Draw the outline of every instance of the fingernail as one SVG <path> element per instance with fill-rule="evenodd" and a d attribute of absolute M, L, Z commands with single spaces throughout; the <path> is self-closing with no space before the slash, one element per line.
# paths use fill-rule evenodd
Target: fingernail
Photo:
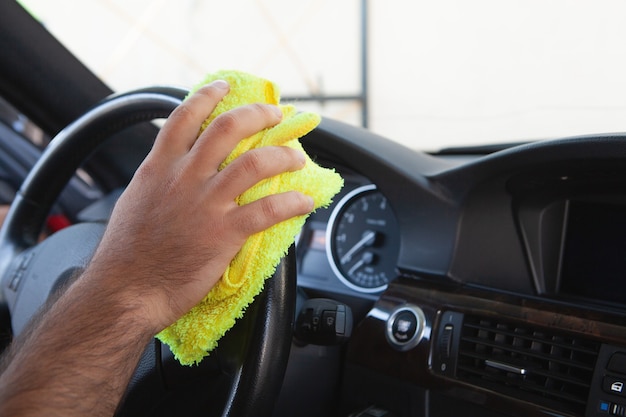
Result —
<path fill-rule="evenodd" d="M 298 158 L 301 163 L 302 167 L 303 166 L 306 164 L 306 158 L 304 153 L 300 151 L 297 151 Z"/>
<path fill-rule="evenodd" d="M 222 89 L 227 89 L 229 88 L 229 84 L 224 80 L 220 80 L 213 81 L 210 85 L 217 88 Z"/>
<path fill-rule="evenodd" d="M 305 195 L 306 198 L 309 205 L 309 211 L 310 211 L 314 210 L 315 206 L 315 203 L 313 198 L 307 195 Z"/>

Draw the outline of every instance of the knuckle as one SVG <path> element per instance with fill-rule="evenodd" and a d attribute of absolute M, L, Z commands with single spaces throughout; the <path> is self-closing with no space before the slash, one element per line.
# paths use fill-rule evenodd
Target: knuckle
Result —
<path fill-rule="evenodd" d="M 219 93 L 217 93 L 215 87 L 211 84 L 203 86 L 194 93 L 196 95 L 203 96 L 211 100 L 218 100 L 219 98 Z"/>
<path fill-rule="evenodd" d="M 253 150 L 247 152 L 241 156 L 241 163 L 243 170 L 246 174 L 251 176 L 258 177 L 262 175 L 264 170 L 263 171 L 264 163 L 264 159 L 259 153 Z"/>
<path fill-rule="evenodd" d="M 186 123 L 190 121 L 195 119 L 195 113 L 189 104 L 183 103 L 177 107 L 175 111 L 171 114 L 170 118 L 182 123 Z"/>
<path fill-rule="evenodd" d="M 161 165 L 153 158 L 148 157 L 140 165 L 135 172 L 134 177 L 136 181 L 149 183 L 150 181 L 154 181 L 154 177 L 155 178 L 161 177 Z"/>
<path fill-rule="evenodd" d="M 271 117 L 270 111 L 269 110 L 267 106 L 260 103 L 254 103 L 250 105 L 251 110 L 257 113 L 261 114 L 265 117 Z"/>
<path fill-rule="evenodd" d="M 267 198 L 262 201 L 261 208 L 264 218 L 268 219 L 271 223 L 277 219 L 281 218 L 281 208 L 279 204 L 277 204 L 276 200 Z"/>
<path fill-rule="evenodd" d="M 271 125 L 276 123 L 278 117 L 278 113 L 276 112 L 275 107 L 267 104 L 258 103 L 254 103 L 249 106 L 252 111 L 260 116 L 266 125 Z"/>
<path fill-rule="evenodd" d="M 211 124 L 212 128 L 221 134 L 227 135 L 231 135 L 236 131 L 239 122 L 237 116 L 232 112 L 227 112 L 218 116 Z"/>

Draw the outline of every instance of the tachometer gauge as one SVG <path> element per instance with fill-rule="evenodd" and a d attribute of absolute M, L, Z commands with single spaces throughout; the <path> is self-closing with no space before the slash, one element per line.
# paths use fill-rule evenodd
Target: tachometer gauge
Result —
<path fill-rule="evenodd" d="M 327 231 L 327 251 L 333 271 L 346 286 L 360 292 L 371 293 L 382 291 L 396 275 L 396 267 L 400 241 L 397 220 L 386 198 L 372 185 L 366 185 L 353 190 L 340 200 L 331 215 Z"/>

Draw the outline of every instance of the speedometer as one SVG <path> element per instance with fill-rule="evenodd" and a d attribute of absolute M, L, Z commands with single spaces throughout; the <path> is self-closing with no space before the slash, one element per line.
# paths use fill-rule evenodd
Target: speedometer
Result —
<path fill-rule="evenodd" d="M 331 214 L 327 232 L 327 253 L 333 270 L 339 279 L 348 287 L 360 292 L 371 293 L 382 291 L 396 275 L 396 267 L 399 250 L 399 231 L 396 218 L 384 195 L 373 185 L 366 185 L 353 190 L 341 199 Z"/>

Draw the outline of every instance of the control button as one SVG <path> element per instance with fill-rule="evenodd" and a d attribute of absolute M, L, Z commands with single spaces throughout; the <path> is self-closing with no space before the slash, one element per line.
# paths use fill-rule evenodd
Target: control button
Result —
<path fill-rule="evenodd" d="M 346 313 L 345 306 L 338 306 L 336 311 L 335 332 L 340 335 L 344 335 L 346 332 Z"/>
<path fill-rule="evenodd" d="M 444 327 L 439 340 L 438 344 L 439 350 L 439 354 L 442 360 L 446 360 L 450 358 L 451 354 L 452 346 L 452 337 L 454 329 L 454 325 L 448 324 L 444 326 Z"/>
<path fill-rule="evenodd" d="M 310 299 L 306 300 L 299 313 L 294 328 L 296 338 L 300 343 L 322 345 L 331 345 L 343 343 L 350 337 L 352 328 L 352 315 L 350 307 L 330 299 Z"/>
<path fill-rule="evenodd" d="M 415 334 L 418 325 L 416 316 L 412 312 L 408 311 L 403 311 L 394 318 L 392 325 L 392 337 L 399 342 L 404 343 L 412 338 Z"/>
<path fill-rule="evenodd" d="M 13 274 L 10 281 L 9 288 L 14 291 L 17 291 L 20 283 L 25 274 L 25 273 L 29 266 L 30 262 L 34 257 L 35 253 L 32 252 L 22 258 L 20 262 Z"/>
<path fill-rule="evenodd" d="M 604 401 L 600 401 L 599 405 L 598 410 L 603 413 L 608 413 L 611 405 L 610 402 Z"/>
<path fill-rule="evenodd" d="M 425 317 L 423 312 L 419 307 L 412 305 L 407 305 L 397 309 L 391 315 L 387 321 L 386 337 L 391 346 L 400 351 L 405 351 L 413 348 L 421 341 L 423 334 L 425 323 Z"/>
<path fill-rule="evenodd" d="M 322 324 L 323 332 L 327 333 L 334 334 L 336 330 L 335 327 L 336 315 L 336 311 L 326 311 L 326 310 L 322 312 Z"/>
<path fill-rule="evenodd" d="M 623 374 L 626 374 L 626 354 L 618 352 L 619 353 L 614 353 L 611 357 L 607 366 L 607 370 Z"/>
<path fill-rule="evenodd" d="M 626 380 L 622 378 L 619 378 L 611 376 L 605 376 L 603 380 L 603 390 L 608 393 L 622 396 L 626 396 Z"/>

